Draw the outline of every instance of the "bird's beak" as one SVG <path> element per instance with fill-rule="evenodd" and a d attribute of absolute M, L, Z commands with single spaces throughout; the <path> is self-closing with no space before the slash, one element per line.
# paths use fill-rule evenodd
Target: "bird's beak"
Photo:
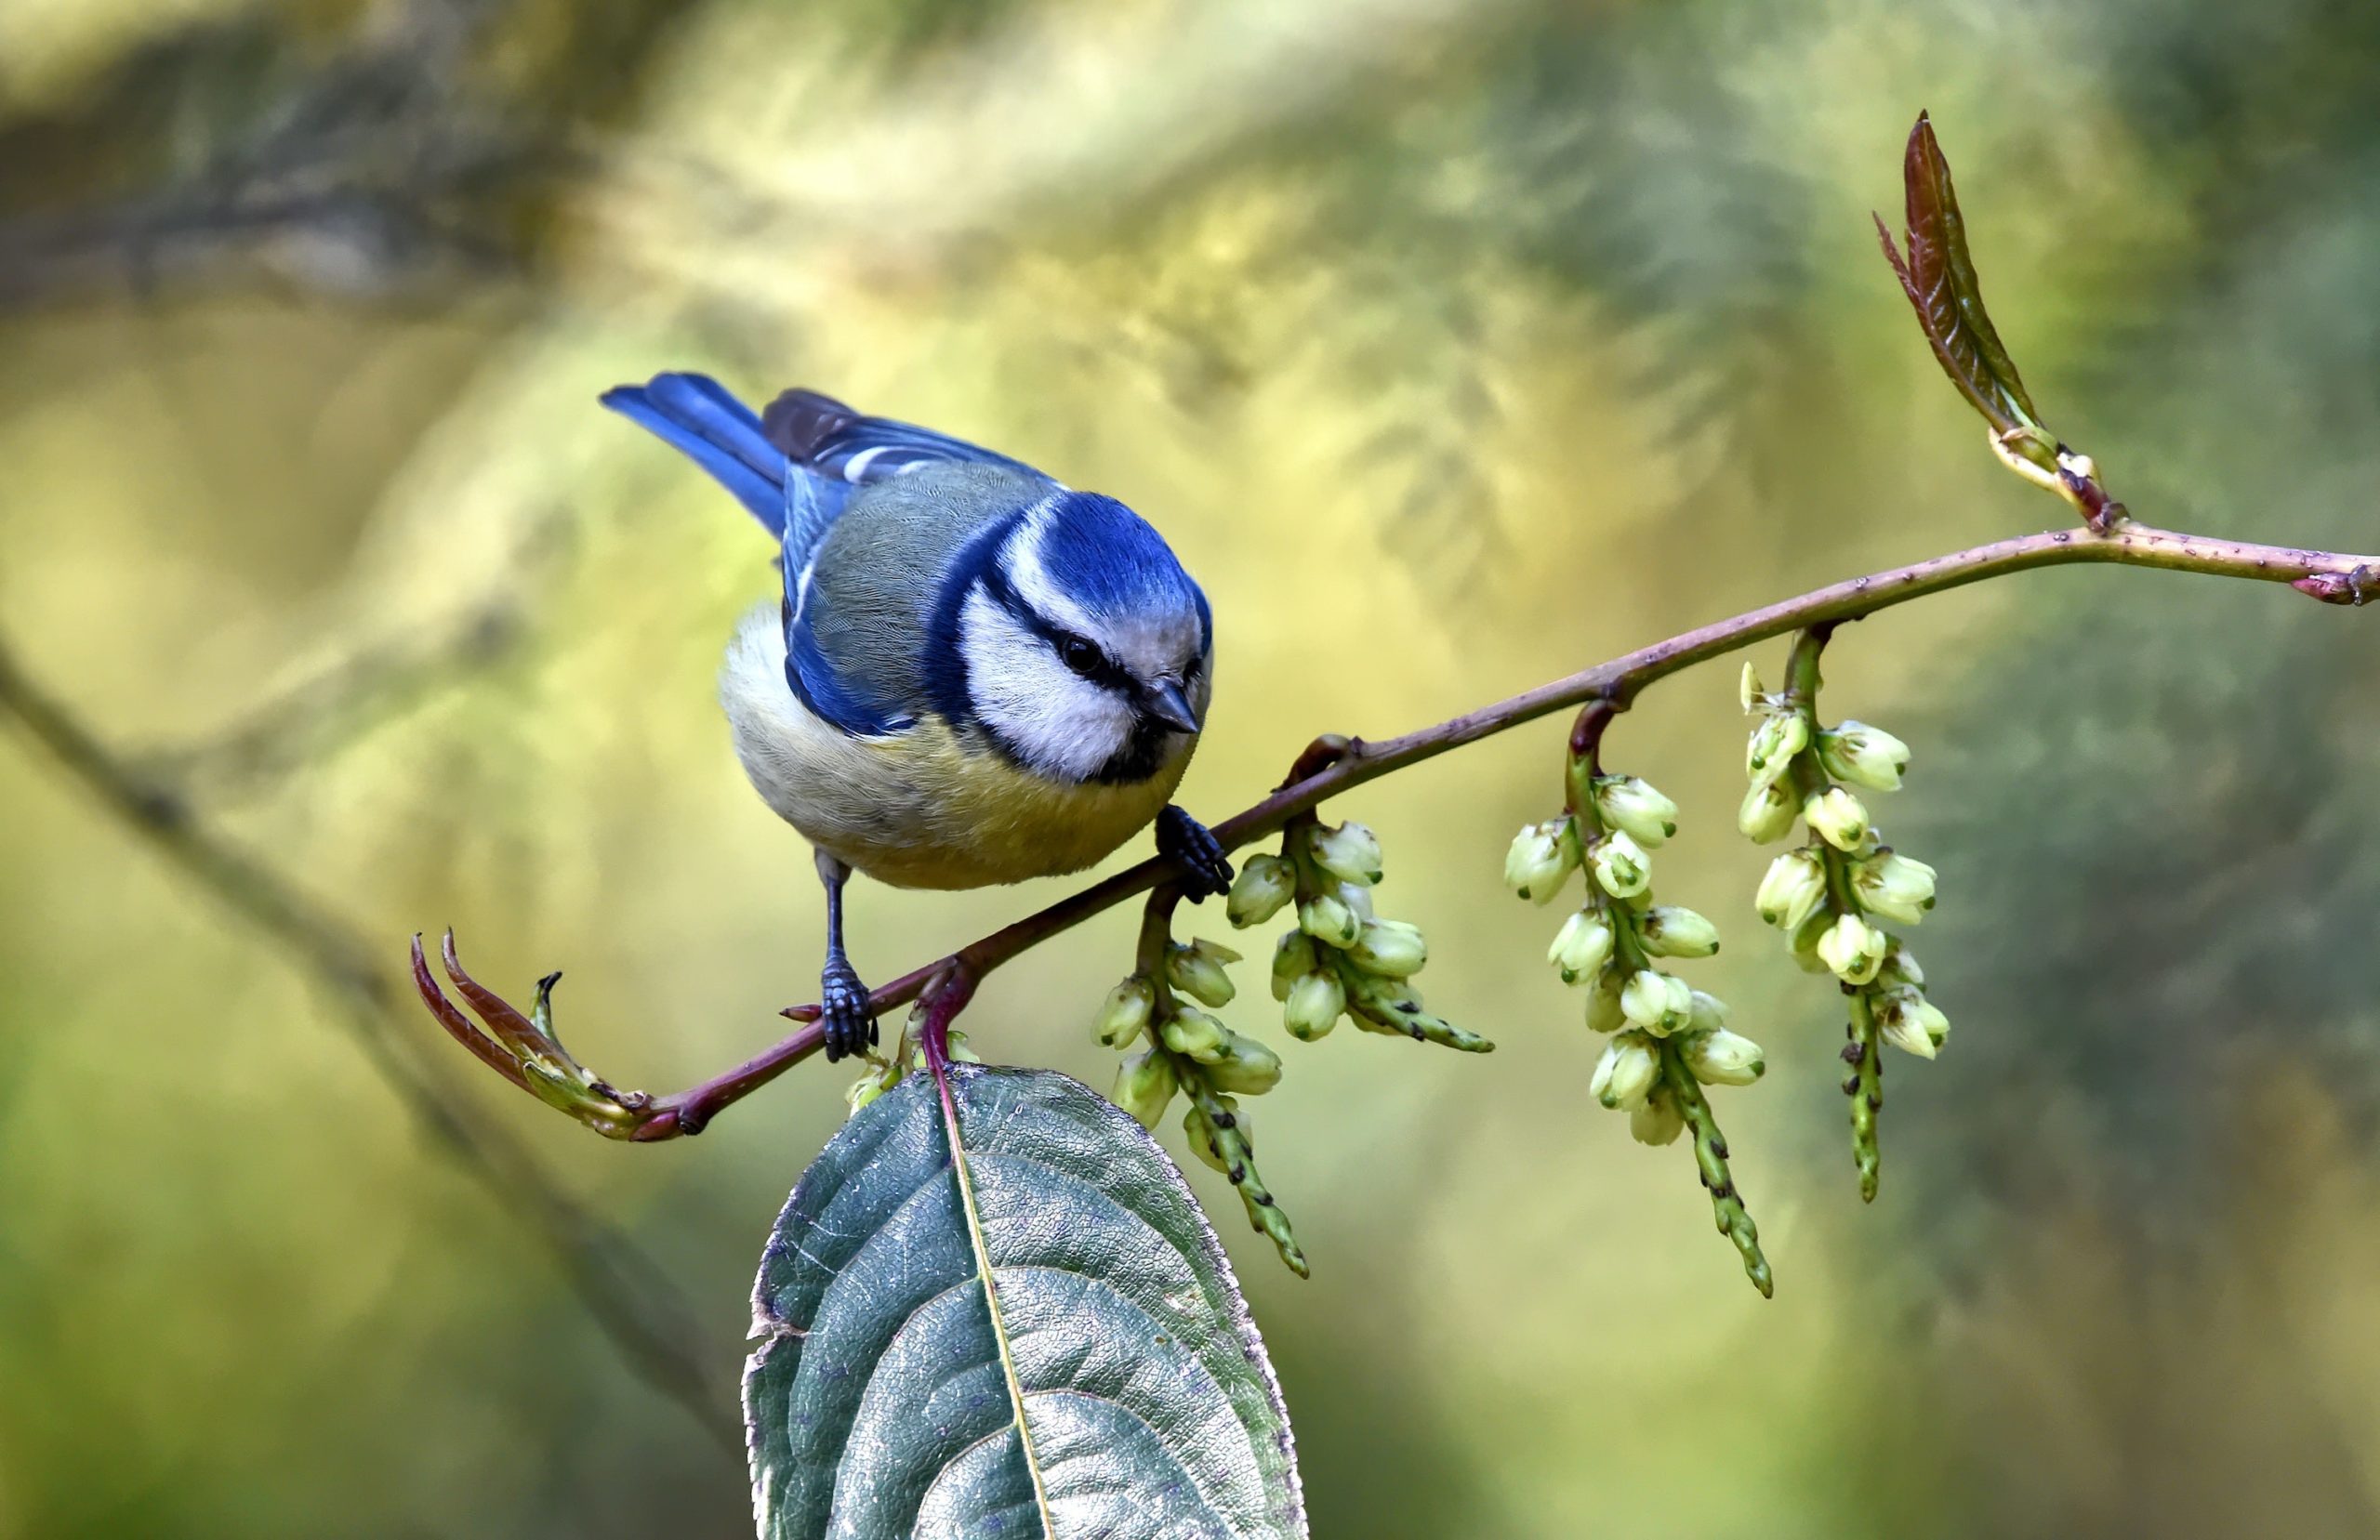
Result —
<path fill-rule="evenodd" d="M 1145 704 L 1149 716 L 1182 732 L 1194 734 L 1199 731 L 1200 724 L 1181 684 L 1169 680 L 1159 680 L 1147 691 Z"/>

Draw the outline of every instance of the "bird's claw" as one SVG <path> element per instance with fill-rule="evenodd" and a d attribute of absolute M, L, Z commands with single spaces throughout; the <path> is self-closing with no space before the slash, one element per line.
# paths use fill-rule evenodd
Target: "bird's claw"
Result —
<path fill-rule="evenodd" d="M 419 934 L 413 938 L 411 958 L 415 986 L 425 1005 L 454 1038 L 508 1081 L 607 1137 L 630 1140 L 654 1117 L 654 1099 L 642 1092 L 615 1090 L 575 1060 L 562 1046 L 552 1024 L 550 993 L 561 975 L 552 973 L 539 981 L 532 1012 L 527 1016 L 473 979 L 460 965 L 451 929 L 443 938 L 441 961 L 446 975 L 479 1020 L 475 1021 L 452 1002 L 430 974 Z"/>
<path fill-rule="evenodd" d="M 1235 874 L 1223 847 L 1213 833 L 1178 806 L 1169 805 L 1159 813 L 1155 827 L 1158 854 L 1171 861 L 1181 872 L 1180 886 L 1183 895 L 1195 902 L 1228 892 Z"/>
<path fill-rule="evenodd" d="M 819 1024 L 824 1033 L 824 1052 L 829 1063 L 861 1052 L 878 1043 L 878 1027 L 869 1008 L 869 992 L 847 959 L 839 954 L 829 958 L 822 971 Z"/>

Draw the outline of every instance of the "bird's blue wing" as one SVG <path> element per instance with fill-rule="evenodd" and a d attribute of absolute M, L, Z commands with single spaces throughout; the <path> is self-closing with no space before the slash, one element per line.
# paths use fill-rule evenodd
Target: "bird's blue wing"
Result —
<path fill-rule="evenodd" d="M 834 600 L 814 591 L 807 582 L 813 568 L 806 558 L 797 566 L 793 544 L 789 539 L 783 547 L 784 629 L 787 647 L 785 673 L 792 692 L 813 715 L 854 737 L 873 737 L 900 732 L 915 726 L 915 717 L 895 702 L 884 699 L 864 680 L 838 668 L 821 642 L 817 628 L 821 614 Z"/>
<path fill-rule="evenodd" d="M 992 465 L 1009 468 L 1056 485 L 1054 480 L 1015 459 L 932 430 L 894 419 L 862 415 L 846 404 L 811 389 L 790 389 L 780 395 L 763 413 L 763 426 L 771 441 L 785 454 L 826 480 L 853 485 L 891 479 L 926 464 L 956 462 Z"/>

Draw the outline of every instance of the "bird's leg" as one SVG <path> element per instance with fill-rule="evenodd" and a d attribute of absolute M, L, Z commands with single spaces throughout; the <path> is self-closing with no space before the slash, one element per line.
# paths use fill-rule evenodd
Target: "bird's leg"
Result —
<path fill-rule="evenodd" d="M 1233 868 L 1214 834 L 1178 806 L 1169 805 L 1158 813 L 1154 829 L 1159 854 L 1174 862 L 1182 872 L 1180 885 L 1183 895 L 1195 902 L 1227 892 L 1233 880 Z"/>
<path fill-rule="evenodd" d="M 822 970 L 819 1021 L 825 1035 L 825 1055 L 830 1062 L 864 1050 L 877 1042 L 877 1024 L 868 1008 L 869 994 L 847 957 L 842 938 L 842 896 L 852 868 L 821 849 L 815 851 L 815 864 L 826 894 L 827 913 L 826 950 Z"/>

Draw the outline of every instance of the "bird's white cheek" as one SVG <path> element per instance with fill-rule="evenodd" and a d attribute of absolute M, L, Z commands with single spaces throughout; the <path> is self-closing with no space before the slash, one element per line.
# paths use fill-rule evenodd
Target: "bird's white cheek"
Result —
<path fill-rule="evenodd" d="M 1081 781 L 1093 777 L 1128 743 L 1135 724 L 1130 707 L 1113 693 L 1078 677 L 1062 664 L 1048 646 L 980 592 L 970 596 L 962 611 L 959 643 L 967 668 L 969 691 L 977 717 L 1034 770 L 1056 779 Z"/>

